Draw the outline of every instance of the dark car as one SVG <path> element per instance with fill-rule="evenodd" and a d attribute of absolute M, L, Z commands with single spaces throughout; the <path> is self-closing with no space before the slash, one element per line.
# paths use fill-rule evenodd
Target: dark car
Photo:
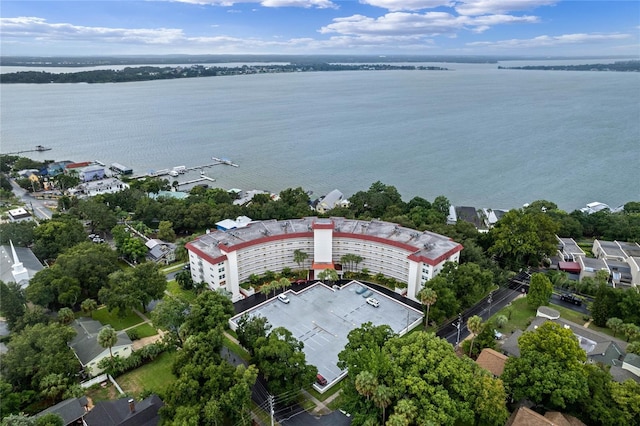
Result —
<path fill-rule="evenodd" d="M 578 297 L 575 295 L 566 293 L 561 295 L 561 300 L 566 302 L 575 304 L 575 305 L 579 306 L 582 304 L 582 300 Z"/>
<path fill-rule="evenodd" d="M 316 382 L 320 385 L 322 386 L 326 386 L 328 382 L 327 381 L 321 374 L 317 374 L 316 378 Z"/>

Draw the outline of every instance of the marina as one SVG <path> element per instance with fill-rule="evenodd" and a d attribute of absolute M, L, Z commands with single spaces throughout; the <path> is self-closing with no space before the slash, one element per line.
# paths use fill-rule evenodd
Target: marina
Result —
<path fill-rule="evenodd" d="M 203 165 L 193 166 L 189 167 L 183 166 L 177 166 L 170 169 L 163 169 L 155 171 L 151 171 L 144 175 L 133 176 L 132 178 L 137 179 L 152 177 L 171 176 L 176 177 L 181 174 L 185 174 L 185 173 L 199 170 L 201 175 L 204 175 L 204 169 L 205 169 L 220 165 L 226 165 L 238 168 L 240 166 L 232 162 L 228 159 L 223 159 L 216 157 L 211 157 L 214 162 Z M 181 183 L 179 184 L 182 185 L 189 183 L 193 183 L 200 180 L 208 180 L 215 181 L 214 179 L 204 176 L 201 177 L 203 178 L 198 180 Z"/>

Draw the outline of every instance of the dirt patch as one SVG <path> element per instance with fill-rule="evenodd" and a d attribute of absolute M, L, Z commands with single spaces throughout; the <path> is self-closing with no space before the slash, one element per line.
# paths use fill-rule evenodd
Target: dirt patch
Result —
<path fill-rule="evenodd" d="M 133 341 L 132 348 L 134 351 L 142 348 L 148 345 L 156 342 L 162 339 L 164 335 L 163 331 L 159 330 L 159 333 L 153 336 L 148 337 L 140 339 Z"/>

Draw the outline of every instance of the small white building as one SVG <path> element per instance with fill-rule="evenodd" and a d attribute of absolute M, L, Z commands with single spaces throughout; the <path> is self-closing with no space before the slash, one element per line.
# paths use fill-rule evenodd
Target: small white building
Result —
<path fill-rule="evenodd" d="M 13 209 L 8 211 L 7 214 L 11 222 L 19 222 L 33 220 L 33 218 L 31 214 L 24 208 L 20 207 L 20 208 Z"/>
<path fill-rule="evenodd" d="M 349 204 L 348 200 L 344 199 L 344 195 L 338 189 L 334 189 L 326 195 L 324 197 L 320 198 L 314 209 L 320 213 L 325 213 L 330 210 L 337 207 L 347 207 Z"/>

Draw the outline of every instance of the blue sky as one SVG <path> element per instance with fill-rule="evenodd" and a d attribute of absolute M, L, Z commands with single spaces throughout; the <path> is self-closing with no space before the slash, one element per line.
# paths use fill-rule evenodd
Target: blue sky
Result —
<path fill-rule="evenodd" d="M 89 0 L 62 1 L 0 0 L 0 46 L 2 55 L 79 55 L 194 54 L 366 54 L 465 55 L 605 56 L 640 55 L 640 1 L 552 0 L 240 0 L 151 0 L 144 1 L 114 0 L 101 1 Z"/>

